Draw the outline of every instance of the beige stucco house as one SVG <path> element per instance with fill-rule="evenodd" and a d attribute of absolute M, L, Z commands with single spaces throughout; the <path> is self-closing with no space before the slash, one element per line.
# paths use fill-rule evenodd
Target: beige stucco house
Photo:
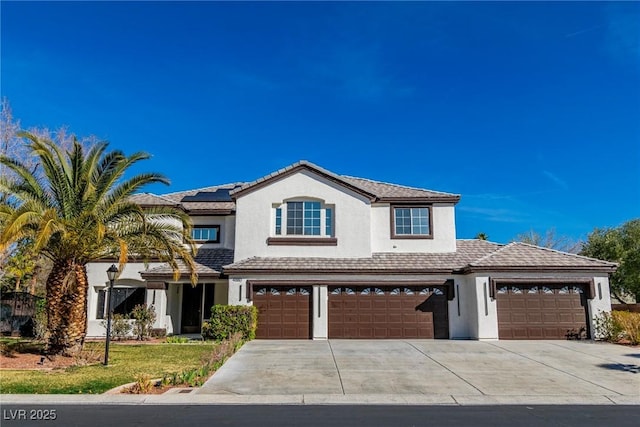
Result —
<path fill-rule="evenodd" d="M 331 338 L 559 339 L 594 337 L 593 317 L 602 311 L 610 311 L 609 275 L 616 267 L 611 263 L 521 243 L 502 244 L 456 238 L 455 207 L 461 196 L 335 174 L 304 160 L 249 183 L 237 183 L 161 195 L 137 194 L 134 200 L 144 206 L 169 205 L 179 207 L 191 216 L 199 249 L 196 259 L 200 283 L 191 287 L 186 273 L 177 281 L 168 265 L 129 263 L 116 281 L 115 311 L 125 313 L 137 303 L 153 304 L 158 315 L 155 327 L 165 329 L 168 334 L 198 333 L 213 304 L 256 305 L 259 310 L 258 338 L 326 339 Z M 89 264 L 88 336 L 104 336 L 106 270 L 112 261 Z"/>

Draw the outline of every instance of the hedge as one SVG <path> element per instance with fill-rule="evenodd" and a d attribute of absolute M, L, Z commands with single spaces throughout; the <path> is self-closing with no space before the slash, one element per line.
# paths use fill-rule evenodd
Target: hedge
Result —
<path fill-rule="evenodd" d="M 242 338 L 246 340 L 250 340 L 255 338 L 257 323 L 257 309 L 253 306 L 240 306 L 214 305 L 211 309 L 211 318 L 202 325 L 202 335 L 205 339 L 222 340 L 230 338 L 234 333 L 238 332 L 242 334 Z"/>

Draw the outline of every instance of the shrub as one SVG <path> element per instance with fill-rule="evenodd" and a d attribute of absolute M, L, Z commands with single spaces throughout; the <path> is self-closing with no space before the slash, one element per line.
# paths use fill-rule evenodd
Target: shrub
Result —
<path fill-rule="evenodd" d="M 612 342 L 618 342 L 622 340 L 628 341 L 631 345 L 636 345 L 640 343 L 640 313 L 624 311 L 612 311 L 611 313 L 607 312 L 603 312 L 595 317 L 595 327 L 597 338 Z"/>
<path fill-rule="evenodd" d="M 120 314 L 113 314 L 111 324 L 111 335 L 114 339 L 121 340 L 126 339 L 126 338 L 132 330 L 132 326 L 127 316 Z M 107 324 L 107 320 L 103 320 L 101 323 L 106 331 Z"/>
<path fill-rule="evenodd" d="M 153 381 L 148 374 L 138 374 L 135 379 L 136 379 L 135 383 L 130 387 L 124 390 L 124 392 L 132 394 L 147 394 L 151 392 L 154 388 L 156 386 L 156 382 Z"/>
<path fill-rule="evenodd" d="M 170 336 L 166 338 L 166 342 L 169 343 L 178 344 L 187 343 L 189 342 L 189 338 L 185 337 L 175 336 Z"/>
<path fill-rule="evenodd" d="M 131 317 L 134 321 L 133 329 L 137 339 L 140 340 L 147 339 L 150 335 L 151 329 L 156 319 L 156 313 L 153 305 L 148 306 L 145 304 L 141 304 L 134 307 L 131 313 Z"/>
<path fill-rule="evenodd" d="M 640 313 L 637 313 L 625 311 L 613 311 L 612 316 L 615 323 L 621 331 L 622 338 L 628 340 L 630 344 L 635 345 L 640 344 Z"/>
<path fill-rule="evenodd" d="M 242 333 L 236 332 L 228 339 L 223 340 L 215 346 L 207 360 L 203 360 L 203 365 L 199 368 L 186 369 L 179 373 L 175 372 L 165 374 L 161 380 L 161 384 L 171 386 L 176 386 L 185 385 L 191 387 L 201 387 L 207 379 L 218 369 L 223 365 L 225 361 L 235 353 L 243 345 Z"/>
<path fill-rule="evenodd" d="M 250 340 L 255 338 L 256 327 L 257 323 L 257 309 L 252 306 L 237 306 L 215 305 L 211 308 L 211 319 L 202 325 L 202 334 L 205 339 L 222 340 L 230 338 L 235 333 L 241 333 L 243 339 Z"/>
<path fill-rule="evenodd" d="M 167 333 L 166 328 L 151 328 L 150 331 L 150 336 L 152 337 L 159 338 L 166 337 Z"/>
<path fill-rule="evenodd" d="M 611 341 L 616 342 L 620 337 L 621 329 L 610 312 L 602 312 L 595 316 L 594 319 L 595 332 L 596 338 L 607 341 Z"/>

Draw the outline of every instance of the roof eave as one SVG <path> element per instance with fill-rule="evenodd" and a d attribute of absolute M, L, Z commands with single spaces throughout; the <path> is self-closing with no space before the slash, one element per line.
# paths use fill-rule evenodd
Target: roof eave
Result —
<path fill-rule="evenodd" d="M 375 200 L 378 202 L 401 203 L 414 203 L 418 202 L 425 203 L 451 203 L 456 204 L 460 201 L 460 196 L 427 196 L 423 197 L 382 197 Z"/>
<path fill-rule="evenodd" d="M 608 266 L 471 266 L 467 266 L 461 270 L 465 274 L 480 272 L 533 272 L 537 273 L 542 272 L 571 272 L 588 273 L 592 272 L 611 273 L 615 272 L 616 267 Z"/>
<path fill-rule="evenodd" d="M 226 215 L 235 214 L 235 209 L 193 209 L 195 210 L 184 209 L 187 213 L 193 216 L 202 216 L 206 215 L 217 216 L 222 216 Z"/>
<path fill-rule="evenodd" d="M 154 280 L 175 281 L 173 273 L 160 273 L 140 272 L 141 277 L 146 280 Z M 198 279 L 207 278 L 219 278 L 224 275 L 220 272 L 210 272 L 206 273 L 198 273 Z M 185 272 L 181 272 L 180 277 L 177 279 L 180 280 L 184 278 L 188 281 L 191 273 Z"/>
<path fill-rule="evenodd" d="M 280 274 L 345 274 L 349 275 L 376 274 L 402 275 L 421 274 L 454 274 L 455 270 L 450 268 L 446 269 L 306 269 L 302 268 L 298 269 L 280 269 L 276 268 L 272 269 L 260 268 L 253 269 L 249 268 L 225 268 L 224 273 L 228 275 L 255 274 L 275 275 Z"/>

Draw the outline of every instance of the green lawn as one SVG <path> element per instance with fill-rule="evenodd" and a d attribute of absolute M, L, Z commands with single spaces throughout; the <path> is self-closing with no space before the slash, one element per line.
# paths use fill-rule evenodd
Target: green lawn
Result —
<path fill-rule="evenodd" d="M 180 372 L 185 369 L 200 367 L 210 354 L 216 344 L 211 342 L 183 344 L 124 344 L 112 343 L 110 348 L 109 367 L 99 364 L 81 367 L 74 367 L 63 370 L 50 371 L 0 370 L 0 393 L 72 394 L 83 393 L 102 393 L 114 387 L 135 381 L 138 375 L 148 375 L 152 378 L 160 378 L 166 373 Z M 85 349 L 96 354 L 104 354 L 104 343 L 93 342 L 86 344 Z"/>

